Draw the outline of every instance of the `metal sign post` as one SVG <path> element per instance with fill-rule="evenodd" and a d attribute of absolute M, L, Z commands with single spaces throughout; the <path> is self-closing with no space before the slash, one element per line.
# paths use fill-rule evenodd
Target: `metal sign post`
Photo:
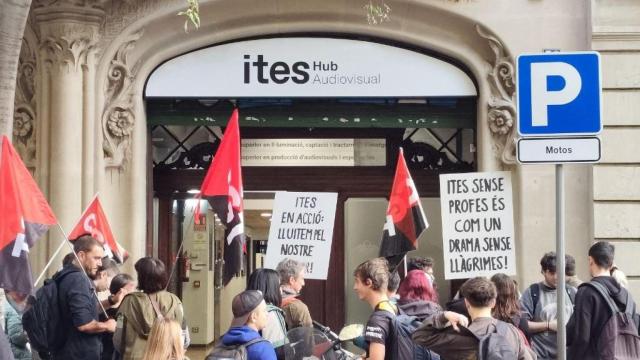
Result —
<path fill-rule="evenodd" d="M 567 295 L 565 273 L 565 245 L 564 241 L 565 225 L 564 219 L 565 208 L 563 163 L 581 162 L 586 163 L 597 163 L 601 156 L 601 145 L 597 135 L 602 131 L 601 110 L 601 94 L 600 55 L 596 52 L 585 52 L 563 53 L 521 54 L 517 60 L 517 103 L 518 133 L 522 136 L 517 145 L 518 160 L 521 164 L 548 163 L 556 164 L 556 270 L 558 283 L 556 288 L 557 300 L 557 360 L 566 360 L 566 325 L 565 303 Z M 564 84 L 559 85 L 557 79 L 562 79 Z"/>
<path fill-rule="evenodd" d="M 566 330 L 565 325 L 568 319 L 565 319 L 565 310 L 566 285 L 565 272 L 565 249 L 564 232 L 565 228 L 564 219 L 565 206 L 564 187 L 564 173 L 563 164 L 555 164 L 556 176 L 556 267 L 556 272 L 558 279 L 557 290 L 556 288 L 557 298 L 557 360 L 566 360 Z"/>

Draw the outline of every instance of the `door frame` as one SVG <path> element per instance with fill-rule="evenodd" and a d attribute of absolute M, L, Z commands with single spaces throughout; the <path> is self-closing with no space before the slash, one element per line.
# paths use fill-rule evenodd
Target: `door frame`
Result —
<path fill-rule="evenodd" d="M 281 190 L 305 192 L 338 192 L 338 199 L 328 276 L 327 280 L 306 280 L 307 285 L 302 292 L 302 299 L 310 308 L 314 319 L 334 329 L 340 329 L 346 320 L 345 281 L 345 270 L 350 273 L 351 269 L 345 269 L 344 204 L 347 199 L 355 197 L 365 197 L 388 198 L 394 177 L 398 151 L 402 143 L 404 129 L 324 129 L 248 128 L 241 128 L 242 138 L 386 138 L 387 154 L 386 166 L 364 167 L 243 167 L 243 186 L 246 191 L 270 191 Z M 154 195 L 159 199 L 158 250 L 158 257 L 169 264 L 175 256 L 172 251 L 171 239 L 173 219 L 171 212 L 173 200 L 194 196 L 186 194 L 189 189 L 199 188 L 205 175 L 205 170 L 169 170 L 153 169 L 152 174 L 152 190 L 149 194 L 151 204 Z M 446 172 L 439 170 L 412 169 L 412 176 L 418 192 L 424 197 L 439 197 L 439 174 Z M 153 234 L 149 233 L 147 239 L 147 250 L 151 255 L 153 248 Z M 153 212 L 153 208 L 147 210 Z"/>

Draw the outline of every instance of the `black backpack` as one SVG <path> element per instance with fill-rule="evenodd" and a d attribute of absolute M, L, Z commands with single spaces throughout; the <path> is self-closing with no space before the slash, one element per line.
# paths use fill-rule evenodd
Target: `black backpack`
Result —
<path fill-rule="evenodd" d="M 252 340 L 242 344 L 224 345 L 221 340 L 215 345 L 213 349 L 204 360 L 247 360 L 248 358 L 247 348 L 252 345 L 261 342 L 266 342 L 268 341 L 260 337 L 259 337 Z"/>
<path fill-rule="evenodd" d="M 518 358 L 518 353 L 508 341 L 507 336 L 510 330 L 508 324 L 502 321 L 498 320 L 495 324 L 495 330 L 483 336 L 474 335 L 479 341 L 477 360 L 513 360 Z"/>
<path fill-rule="evenodd" d="M 28 336 L 31 347 L 40 353 L 49 354 L 62 348 L 66 340 L 66 336 L 62 322 L 62 310 L 60 306 L 58 287 L 59 282 L 70 272 L 68 272 L 60 276 L 45 280 L 44 285 L 38 289 L 35 295 L 30 295 L 27 301 L 27 308 L 23 315 L 22 320 L 23 327 Z"/>
<path fill-rule="evenodd" d="M 539 302 L 540 301 L 541 285 L 540 283 L 535 283 L 530 286 L 531 290 L 530 292 L 532 300 L 533 306 L 533 311 L 531 316 L 535 316 L 536 309 Z M 565 286 L 565 290 L 572 304 L 575 304 L 575 298 L 577 290 L 571 286 Z"/>
<path fill-rule="evenodd" d="M 611 313 L 611 317 L 606 321 L 598 340 L 596 346 L 600 360 L 623 360 L 640 359 L 640 337 L 638 333 L 637 315 L 633 313 L 631 296 L 627 290 L 626 295 L 626 307 L 624 311 L 620 311 L 617 305 L 613 300 L 605 286 L 595 281 L 584 283 L 584 286 L 590 286 L 596 290 L 605 300 Z"/>
<path fill-rule="evenodd" d="M 412 341 L 412 335 L 421 324 L 417 317 L 408 315 L 402 313 L 395 315 L 385 311 L 388 316 L 390 321 L 391 341 L 391 358 L 399 360 L 432 360 L 439 359 L 439 356 L 422 346 Z"/>

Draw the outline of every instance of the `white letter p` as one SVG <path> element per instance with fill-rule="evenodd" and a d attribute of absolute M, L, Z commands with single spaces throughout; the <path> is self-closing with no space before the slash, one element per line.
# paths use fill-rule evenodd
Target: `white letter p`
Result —
<path fill-rule="evenodd" d="M 548 105 L 562 105 L 572 102 L 578 95 L 582 87 L 581 76 L 574 66 L 563 62 L 548 62 L 544 63 L 531 63 L 531 98 L 532 120 L 532 126 L 548 126 Z M 547 91 L 547 79 L 551 76 L 558 76 L 564 79 L 565 85 L 562 89 L 555 91 Z"/>

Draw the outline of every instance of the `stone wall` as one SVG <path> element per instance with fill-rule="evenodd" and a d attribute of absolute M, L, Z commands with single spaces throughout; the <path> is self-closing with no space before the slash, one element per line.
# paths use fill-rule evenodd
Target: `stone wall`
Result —
<path fill-rule="evenodd" d="M 628 276 L 631 289 L 635 299 L 640 299 L 640 271 L 636 257 L 640 252 L 640 67 L 640 3 L 634 0 L 593 0 L 592 5 L 592 49 L 600 52 L 602 59 L 603 93 L 603 119 L 604 127 L 602 135 L 603 156 L 602 161 L 593 167 L 593 203 L 594 239 L 611 241 L 616 247 L 616 263 Z"/>

